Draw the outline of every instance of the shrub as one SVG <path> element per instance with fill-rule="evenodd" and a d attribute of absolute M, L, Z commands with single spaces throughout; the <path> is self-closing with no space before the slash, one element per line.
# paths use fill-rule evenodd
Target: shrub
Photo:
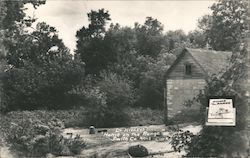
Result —
<path fill-rule="evenodd" d="M 194 136 L 193 133 L 192 133 L 189 131 L 179 131 L 173 135 L 170 144 L 171 142 L 172 147 L 174 150 L 175 151 L 181 152 L 181 150 L 186 149 L 188 145 L 189 146 L 191 144 L 191 140 Z"/>
<path fill-rule="evenodd" d="M 111 72 L 105 72 L 101 73 L 101 75 L 102 80 L 97 84 L 99 86 L 101 91 L 105 93 L 107 98 L 106 97 L 107 104 L 108 106 L 116 108 L 121 108 L 133 105 L 134 101 L 134 91 L 132 87 L 132 82 L 129 80 L 123 77 Z"/>
<path fill-rule="evenodd" d="M 164 122 L 164 111 L 158 109 L 154 109 L 138 107 L 128 107 L 124 109 L 124 111 L 128 116 L 130 119 L 129 125 L 131 126 L 148 125 L 152 125 L 163 124 Z"/>
<path fill-rule="evenodd" d="M 47 111 L 43 110 L 25 111 L 14 111 L 7 113 L 5 118 L 10 118 L 7 120 L 14 121 L 12 122 L 18 121 L 23 118 L 29 118 L 33 120 L 37 118 L 39 118 L 40 121 L 44 123 L 46 123 L 52 119 L 53 118 L 60 122 L 53 122 L 60 126 L 60 124 L 65 126 L 66 127 L 73 127 L 86 126 L 87 128 L 88 124 L 86 118 L 87 112 L 86 108 L 82 107 L 78 107 L 80 108 L 77 108 L 69 110 L 53 110 Z M 65 127 L 60 127 L 63 128 Z"/>
<path fill-rule="evenodd" d="M 80 136 L 81 135 L 76 135 L 74 138 L 66 139 L 66 143 L 70 151 L 75 155 L 80 154 L 81 150 L 86 147 L 86 144 Z"/>
<path fill-rule="evenodd" d="M 10 145 L 10 149 L 16 153 L 20 157 L 43 157 L 49 153 L 56 155 L 73 155 L 77 153 L 75 150 L 77 147 L 77 151 L 85 147 L 85 142 L 81 139 L 79 137 L 66 139 L 62 136 L 61 130 L 64 126 L 63 122 L 57 118 L 53 118 L 49 119 L 48 117 L 39 119 L 38 114 L 26 111 L 24 112 L 12 112 L 4 117 L 2 117 L 1 131 L 3 132 L 6 142 Z M 71 147 L 73 143 L 73 148 Z"/>
<path fill-rule="evenodd" d="M 100 87 L 93 87 L 86 92 L 86 97 L 88 101 L 88 105 L 87 109 L 88 113 L 87 118 L 89 125 L 94 125 L 97 127 L 111 127 L 126 126 L 129 122 L 129 118 L 120 106 L 114 106 L 107 103 L 107 97 L 106 93 L 101 90 Z"/>
<path fill-rule="evenodd" d="M 149 155 L 148 152 L 147 148 L 141 145 L 137 145 L 129 147 L 128 152 L 131 156 L 138 157 L 144 157 Z"/>

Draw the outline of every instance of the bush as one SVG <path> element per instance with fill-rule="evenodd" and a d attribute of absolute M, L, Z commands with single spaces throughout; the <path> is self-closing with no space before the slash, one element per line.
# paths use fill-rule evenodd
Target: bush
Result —
<path fill-rule="evenodd" d="M 144 157 L 149 155 L 148 152 L 147 148 L 141 145 L 137 145 L 129 147 L 128 152 L 131 156 L 138 157 Z"/>
<path fill-rule="evenodd" d="M 130 80 L 123 78 L 125 77 L 120 76 L 115 73 L 109 72 L 103 72 L 101 75 L 102 80 L 96 85 L 101 88 L 100 89 L 100 90 L 105 93 L 107 98 L 106 97 L 107 104 L 108 106 L 116 108 L 121 108 L 133 105 L 134 101 L 134 91 L 132 87 L 132 83 Z"/>
<path fill-rule="evenodd" d="M 53 118 L 55 118 L 59 120 L 63 123 L 65 127 L 79 127 L 79 126 L 83 127 L 87 127 L 89 126 L 87 121 L 86 118 L 87 112 L 86 108 L 80 107 L 79 108 L 68 110 L 53 110 L 47 111 L 43 110 L 25 111 L 13 111 L 6 114 L 6 118 L 9 118 L 10 122 L 11 120 L 15 121 L 14 120 L 18 121 L 24 117 L 25 118 L 27 117 L 32 119 L 37 119 L 37 118 L 44 123 L 46 123 Z"/>
<path fill-rule="evenodd" d="M 171 139 L 171 142 L 170 142 L 172 146 L 172 147 L 174 150 L 175 151 L 181 152 L 181 150 L 186 149 L 188 145 L 189 146 L 191 144 L 191 140 L 194 136 L 193 133 L 192 133 L 189 131 L 179 131 L 173 135 Z"/>
<path fill-rule="evenodd" d="M 139 108 L 133 107 L 128 107 L 124 109 L 124 111 L 128 116 L 130 119 L 130 126 L 148 125 L 152 125 L 163 124 L 164 122 L 164 111 L 158 109 L 154 109 L 138 107 Z"/>
<path fill-rule="evenodd" d="M 72 139 L 73 138 L 67 139 L 66 138 L 66 143 L 70 151 L 75 155 L 80 154 L 81 150 L 86 147 L 86 143 L 84 141 L 80 136 L 81 135 L 77 135 Z"/>
<path fill-rule="evenodd" d="M 128 116 L 123 110 L 123 109 L 118 108 L 118 109 L 110 107 L 104 104 L 105 105 L 99 104 L 101 105 L 95 105 L 94 108 L 90 106 L 89 110 L 88 111 L 87 120 L 89 124 L 89 125 L 93 125 L 97 127 L 118 127 L 125 126 L 129 125 L 130 120 Z"/>
<path fill-rule="evenodd" d="M 124 111 L 124 107 L 129 106 L 132 104 L 133 100 L 133 92 L 131 88 L 129 83 L 119 77 L 115 74 L 111 73 L 112 74 L 108 74 L 104 73 L 106 74 L 102 74 L 103 76 L 102 80 L 98 82 L 96 86 L 90 87 L 90 88 L 86 90 L 85 94 L 87 102 L 87 108 L 86 108 L 88 112 L 87 118 L 90 125 L 94 125 L 97 127 L 113 127 L 124 126 L 128 125 L 129 121 L 129 117 L 127 115 Z"/>
<path fill-rule="evenodd" d="M 56 155 L 73 155 L 80 152 L 78 151 L 85 147 L 85 142 L 78 136 L 74 138 L 65 139 L 62 135 L 61 130 L 64 126 L 63 122 L 58 119 L 53 117 L 49 119 L 48 117 L 39 119 L 38 115 L 31 112 L 26 111 L 24 112 L 12 112 L 3 117 L 1 127 L 1 131 L 3 132 L 6 142 L 10 145 L 10 149 L 16 153 L 20 157 L 43 157 L 49 153 Z"/>

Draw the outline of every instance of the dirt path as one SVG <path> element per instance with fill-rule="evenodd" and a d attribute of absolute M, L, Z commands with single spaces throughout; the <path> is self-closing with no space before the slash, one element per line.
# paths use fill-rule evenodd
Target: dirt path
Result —
<path fill-rule="evenodd" d="M 173 149 L 171 148 L 170 141 L 159 141 L 155 140 L 149 141 L 113 141 L 105 136 L 105 135 L 100 133 L 91 135 L 88 132 L 90 131 L 87 129 L 78 129 L 68 128 L 70 129 L 65 129 L 64 133 L 72 133 L 73 135 L 78 134 L 86 141 L 88 147 L 82 151 L 78 158 L 129 158 L 127 154 L 127 149 L 131 146 L 139 144 L 145 146 L 148 150 L 151 155 L 150 157 L 164 158 L 168 157 L 175 158 L 181 157 L 181 156 L 186 153 L 177 153 L 173 152 Z M 132 127 L 131 129 L 140 128 L 140 129 L 144 128 L 148 131 L 159 131 L 163 133 L 163 135 L 169 135 L 170 133 L 165 125 L 157 125 L 155 126 L 148 126 Z M 182 130 L 188 130 L 194 133 L 195 134 L 200 131 L 201 127 L 199 126 L 194 126 L 190 125 L 188 126 L 182 127 Z M 128 128 L 109 128 L 111 129 L 107 129 L 108 133 L 113 133 L 116 131 L 126 131 L 131 130 Z"/>
<path fill-rule="evenodd" d="M 142 142 L 117 142 L 112 144 L 99 146 L 92 148 L 84 150 L 82 152 L 80 156 L 81 157 L 90 158 L 94 156 L 99 158 L 119 158 L 129 158 L 127 154 L 127 149 L 131 146 L 135 145 L 140 144 L 144 146 L 148 149 L 149 153 L 153 154 L 160 153 L 165 153 L 164 156 L 166 156 L 166 153 L 167 152 L 172 151 L 171 146 L 170 147 L 169 143 L 163 142 L 159 142 L 149 141 L 145 142 L 141 141 Z M 167 153 L 169 155 L 173 155 L 173 152 L 169 153 Z M 181 156 L 181 154 L 178 154 L 174 153 L 176 157 L 177 155 Z"/>

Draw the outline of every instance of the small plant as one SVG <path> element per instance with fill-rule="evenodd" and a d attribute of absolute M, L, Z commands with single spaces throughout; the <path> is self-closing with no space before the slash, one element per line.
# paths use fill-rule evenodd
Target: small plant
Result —
<path fill-rule="evenodd" d="M 81 150 L 86 147 L 86 143 L 85 142 L 80 136 L 81 135 L 77 135 L 73 138 L 71 138 L 66 140 L 66 144 L 71 152 L 71 153 L 75 155 L 80 154 Z"/>
<path fill-rule="evenodd" d="M 137 145 L 129 147 L 128 152 L 131 156 L 138 157 L 144 157 L 149 155 L 147 148 L 141 145 Z"/>
<path fill-rule="evenodd" d="M 186 149 L 186 147 L 190 145 L 191 141 L 194 136 L 194 134 L 189 131 L 184 131 L 184 132 L 180 130 L 180 131 L 176 133 L 173 135 L 170 144 L 171 142 L 172 147 L 174 150 L 175 151 L 181 152 L 181 150 Z"/>

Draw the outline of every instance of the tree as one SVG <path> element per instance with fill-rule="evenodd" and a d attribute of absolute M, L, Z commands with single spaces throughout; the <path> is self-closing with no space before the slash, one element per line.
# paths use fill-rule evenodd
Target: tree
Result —
<path fill-rule="evenodd" d="M 26 62 L 28 61 L 36 64 L 37 65 L 41 64 L 44 62 L 48 62 L 48 61 L 60 56 L 67 55 L 69 56 L 69 50 L 66 48 L 61 39 L 58 38 L 57 32 L 55 28 L 50 26 L 43 22 L 37 24 L 35 30 L 31 33 L 23 31 L 18 33 L 15 33 L 13 37 L 11 38 L 15 38 L 15 41 L 11 40 L 6 40 L 5 43 L 6 48 L 8 49 L 7 58 L 8 63 L 16 67 L 22 67 L 24 63 L 22 62 Z M 52 46 L 56 51 L 51 50 Z M 26 28 L 22 28 L 20 29 L 24 29 Z"/>
<path fill-rule="evenodd" d="M 187 37 L 190 43 L 192 48 L 203 48 L 207 46 L 206 36 L 205 36 L 203 31 L 201 30 L 197 30 L 199 29 L 192 31 L 188 33 Z"/>
<path fill-rule="evenodd" d="M 113 52 L 112 54 L 115 56 L 117 64 L 123 62 L 124 59 L 123 59 L 130 51 L 134 51 L 137 44 L 137 38 L 135 34 L 135 30 L 129 27 L 122 27 L 118 24 L 114 25 L 115 24 L 111 24 L 109 29 L 108 29 L 104 38 L 104 42 L 111 47 L 109 51 Z"/>
<path fill-rule="evenodd" d="M 174 31 L 168 31 L 164 37 L 164 41 L 165 45 L 164 44 L 165 49 L 167 49 L 169 51 L 173 51 L 174 49 L 182 47 L 182 48 L 186 46 L 187 44 L 187 39 L 188 39 L 186 35 L 183 30 L 176 30 Z"/>
<path fill-rule="evenodd" d="M 75 106 L 72 96 L 69 92 L 73 89 L 73 87 L 81 83 L 84 77 L 84 63 L 76 59 L 74 61 L 68 49 L 67 49 L 60 38 L 59 40 L 56 29 L 44 23 L 38 23 L 34 31 L 32 32 L 22 31 L 16 32 L 13 36 L 16 40 L 6 40 L 5 45 L 8 50 L 7 56 L 7 60 L 10 65 L 12 65 L 12 68 L 8 69 L 3 78 L 3 86 L 6 103 L 6 107 L 4 110 L 20 110 L 47 109 L 59 109 L 68 108 L 71 106 Z M 17 29 L 20 30 L 25 29 L 25 26 Z"/>
<path fill-rule="evenodd" d="M 149 107 L 154 109 L 156 108 L 160 109 L 163 108 L 164 92 L 163 93 L 164 88 L 164 84 L 165 74 L 168 69 L 173 62 L 176 58 L 175 54 L 170 53 L 164 49 L 163 48 L 161 52 L 155 60 L 146 60 L 148 61 L 147 65 L 148 69 L 147 71 L 141 72 L 141 79 L 138 90 L 138 94 L 139 96 L 137 104 L 138 104 L 143 107 Z"/>
<path fill-rule="evenodd" d="M 90 13 L 86 14 L 88 15 L 88 19 L 90 23 L 87 28 L 83 26 L 79 31 L 78 30 L 76 35 L 77 39 L 77 45 L 76 54 L 80 56 L 82 60 L 86 63 L 86 73 L 89 74 L 99 74 L 100 71 L 106 68 L 109 64 L 114 62 L 115 58 L 115 55 L 110 51 L 109 46 L 103 42 L 103 39 L 106 33 L 106 31 L 105 27 L 108 21 L 111 20 L 110 17 L 109 13 L 103 9 L 99 9 L 98 11 L 93 11 L 93 9 Z"/>
<path fill-rule="evenodd" d="M 40 5 L 45 4 L 45 1 L 36 0 L 32 1 L 26 0 L 23 1 L 1 1 L 0 4 L 0 54 L 1 70 L 0 74 L 1 84 L 0 82 L 1 90 L 1 110 L 5 107 L 4 92 L 3 87 L 4 85 L 2 80 L 5 75 L 5 71 L 9 66 L 6 60 L 6 56 L 9 51 L 6 45 L 7 40 L 8 41 L 13 41 L 11 42 L 16 43 L 17 42 L 13 35 L 16 33 L 19 33 L 20 30 L 17 28 L 21 25 L 26 21 L 26 23 L 30 23 L 33 20 L 29 19 L 31 18 L 24 20 L 25 15 L 24 11 L 25 9 L 24 5 L 28 3 L 31 3 L 35 8 Z"/>
<path fill-rule="evenodd" d="M 77 106 L 77 100 L 75 100 L 71 97 L 75 97 L 70 92 L 74 87 L 82 83 L 84 76 L 84 70 L 82 62 L 80 62 L 73 60 L 69 60 L 64 58 L 57 58 L 56 61 L 48 62 L 38 66 L 31 62 L 25 62 L 21 68 L 13 68 L 7 71 L 3 79 L 3 86 L 5 99 L 7 104 L 5 109 L 1 109 L 6 111 L 13 110 L 24 110 L 47 109 L 63 109 L 72 108 L 72 106 Z"/>
<path fill-rule="evenodd" d="M 16 23 L 21 22 L 24 18 L 26 16 L 24 12 L 25 8 L 24 7 L 25 4 L 30 3 L 32 4 L 34 8 L 36 8 L 40 5 L 45 4 L 46 0 L 31 0 L 33 1 L 27 0 L 24 0 L 20 1 L 1 1 L 1 3 L 4 7 L 3 11 L 5 15 L 1 23 L 4 29 L 15 29 L 16 25 Z"/>
<path fill-rule="evenodd" d="M 135 23 L 135 25 L 134 29 L 138 40 L 136 49 L 139 54 L 144 55 L 148 55 L 154 58 L 158 57 L 157 56 L 160 52 L 162 48 L 163 42 L 163 37 L 162 33 L 163 29 L 163 26 L 158 20 L 151 17 L 147 17 L 144 23 L 144 25 L 140 25 L 137 23 Z"/>
<path fill-rule="evenodd" d="M 212 14 L 211 16 L 207 15 L 203 17 L 199 20 L 199 26 L 204 32 L 206 36 L 208 42 L 212 47 L 213 49 L 218 50 L 231 50 L 236 47 L 237 43 L 239 43 L 241 35 L 241 33 L 246 31 L 248 26 L 247 17 L 249 17 L 248 8 L 246 1 L 242 0 L 237 1 L 235 0 L 220 0 L 216 3 L 215 3 L 211 6 Z"/>

